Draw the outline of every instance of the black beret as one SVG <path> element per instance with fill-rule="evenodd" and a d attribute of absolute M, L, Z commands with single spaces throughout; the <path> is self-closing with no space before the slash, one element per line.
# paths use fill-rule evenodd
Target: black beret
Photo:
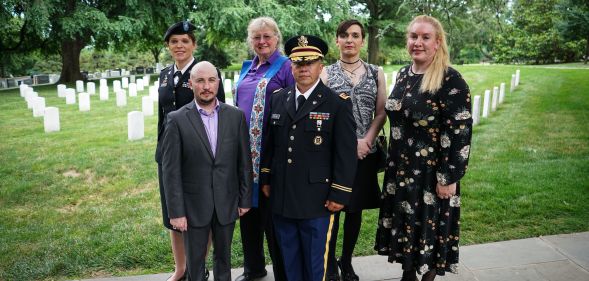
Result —
<path fill-rule="evenodd" d="M 194 25 L 187 21 L 182 21 L 174 24 L 169 27 L 164 36 L 164 42 L 168 42 L 169 38 L 171 35 L 182 34 L 188 34 L 193 32 L 196 28 Z"/>
<path fill-rule="evenodd" d="M 300 35 L 291 38 L 286 41 L 285 46 L 285 50 L 286 54 L 292 62 L 311 61 L 323 58 L 328 51 L 328 46 L 326 42 L 320 38 L 312 35 Z"/>

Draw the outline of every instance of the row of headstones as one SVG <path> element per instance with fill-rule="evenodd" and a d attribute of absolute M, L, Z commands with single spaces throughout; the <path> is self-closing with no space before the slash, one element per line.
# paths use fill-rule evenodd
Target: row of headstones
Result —
<path fill-rule="evenodd" d="M 55 107 L 46 107 L 45 101 L 45 97 L 39 97 L 37 92 L 27 85 L 20 85 L 20 95 L 26 99 L 28 109 L 33 109 L 33 117 L 44 117 L 44 122 L 45 132 L 52 132 L 60 130 L 59 108 Z M 94 82 L 88 82 L 87 87 L 88 92 L 84 92 L 84 86 L 83 81 L 76 81 L 76 89 L 68 89 L 65 85 L 61 84 L 57 85 L 58 97 L 66 97 L 66 104 L 75 104 L 76 100 L 76 91 L 78 91 L 79 111 L 90 111 L 90 95 L 95 94 L 95 86 Z M 141 87 L 136 87 L 136 83 L 129 83 L 125 76 L 122 82 L 117 80 L 113 81 L 113 86 L 117 94 L 117 106 L 126 106 L 126 92 L 121 88 L 128 87 L 130 96 L 137 96 L 137 90 L 144 90 L 142 80 L 149 84 L 149 76 L 147 75 L 142 79 L 137 79 L 137 84 Z M 153 104 L 157 99 L 157 87 L 158 81 L 155 81 L 153 86 L 149 88 L 149 96 L 142 97 L 142 116 L 149 116 L 153 115 Z M 108 87 L 106 79 L 100 79 L 100 100 L 108 100 Z M 129 133 L 129 137 L 137 135 Z"/>
<path fill-rule="evenodd" d="M 493 91 L 491 95 L 491 90 L 487 89 L 484 94 L 483 98 L 483 102 L 482 115 L 480 107 L 481 100 L 481 96 L 479 95 L 474 96 L 472 112 L 473 125 L 480 123 L 480 118 L 488 118 L 491 111 L 496 111 L 499 104 L 503 103 L 505 94 L 505 83 L 500 83 L 500 87 L 493 87 Z M 510 93 L 514 91 L 519 84 L 520 78 L 520 71 L 521 70 L 517 69 L 515 74 L 511 75 L 510 89 Z"/>
<path fill-rule="evenodd" d="M 482 116 L 480 110 L 480 104 L 481 96 L 477 94 L 474 98 L 472 112 L 473 124 L 475 125 L 480 122 L 480 117 L 485 118 L 489 116 L 490 111 L 496 111 L 498 104 L 503 103 L 505 94 L 505 83 L 501 83 L 499 87 L 493 87 L 493 92 L 491 96 L 491 90 L 486 90 L 484 95 Z M 517 69 L 515 74 L 512 74 L 510 88 L 510 93 L 514 91 L 519 84 L 520 78 L 520 71 L 521 70 Z M 392 82 L 390 87 L 387 91 L 394 88 L 396 80 L 397 71 L 393 71 L 391 75 Z M 385 86 L 387 82 L 387 76 L 385 73 Z"/>

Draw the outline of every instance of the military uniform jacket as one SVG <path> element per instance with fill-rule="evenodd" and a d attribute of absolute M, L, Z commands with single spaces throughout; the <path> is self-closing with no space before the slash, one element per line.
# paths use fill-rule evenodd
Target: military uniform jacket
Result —
<path fill-rule="evenodd" d="M 174 66 L 173 64 L 165 68 L 160 72 L 159 79 L 160 82 L 158 90 L 158 134 L 155 158 L 158 163 L 161 163 L 161 158 L 162 154 L 161 149 L 161 141 L 165 127 L 165 119 L 168 113 L 175 111 L 185 105 L 194 100 L 194 94 L 189 84 L 190 74 L 191 69 L 198 61 L 195 59 L 192 63 L 179 79 L 177 84 L 174 86 Z M 217 99 L 222 102 L 225 102 L 225 95 L 222 81 L 220 81 L 217 95 Z M 218 69 L 219 80 L 222 77 Z"/>
<path fill-rule="evenodd" d="M 296 113 L 294 85 L 273 94 L 270 100 L 270 116 L 265 134 L 265 141 L 263 149 L 260 180 L 261 184 L 270 184 L 270 199 L 273 213 L 289 218 L 300 219 L 313 219 L 331 214 L 324 205 L 329 200 L 346 205 L 349 200 L 356 171 L 357 159 L 357 141 L 355 133 L 356 127 L 352 111 L 352 105 L 347 95 L 339 96 L 320 81 L 302 107 Z"/>

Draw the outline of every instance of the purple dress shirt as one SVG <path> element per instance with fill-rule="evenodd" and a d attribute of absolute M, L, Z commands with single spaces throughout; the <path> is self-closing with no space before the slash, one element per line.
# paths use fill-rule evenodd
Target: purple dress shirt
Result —
<path fill-rule="evenodd" d="M 237 106 L 245 113 L 247 126 L 250 127 L 250 119 L 256 88 L 260 80 L 269 68 L 272 63 L 274 63 L 281 54 L 277 49 L 265 63 L 257 67 L 259 60 L 258 56 L 254 57 L 251 68 L 244 78 L 239 84 L 237 90 Z M 291 61 L 287 60 L 283 64 L 280 69 L 270 80 L 266 88 L 265 103 L 267 106 L 269 103 L 269 97 L 274 91 L 281 88 L 285 88 L 295 83 L 295 81 L 291 71 Z M 264 127 L 268 117 L 268 111 L 265 109 L 264 116 Z"/>
<path fill-rule="evenodd" d="M 207 135 L 212 152 L 215 158 L 216 152 L 217 139 L 218 127 L 218 118 L 219 104 L 218 100 L 215 100 L 216 105 L 213 111 L 209 114 L 203 109 L 199 105 L 195 100 L 196 107 L 203 122 Z"/>

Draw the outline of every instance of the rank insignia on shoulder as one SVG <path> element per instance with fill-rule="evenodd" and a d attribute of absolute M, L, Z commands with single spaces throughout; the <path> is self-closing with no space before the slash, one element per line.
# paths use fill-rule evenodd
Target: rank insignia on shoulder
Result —
<path fill-rule="evenodd" d="M 338 96 L 341 98 L 345 100 L 349 99 L 351 97 L 346 93 L 342 93 Z"/>
<path fill-rule="evenodd" d="M 280 116 L 282 115 L 278 114 L 272 114 L 271 117 L 271 119 L 276 120 L 280 119 Z"/>

